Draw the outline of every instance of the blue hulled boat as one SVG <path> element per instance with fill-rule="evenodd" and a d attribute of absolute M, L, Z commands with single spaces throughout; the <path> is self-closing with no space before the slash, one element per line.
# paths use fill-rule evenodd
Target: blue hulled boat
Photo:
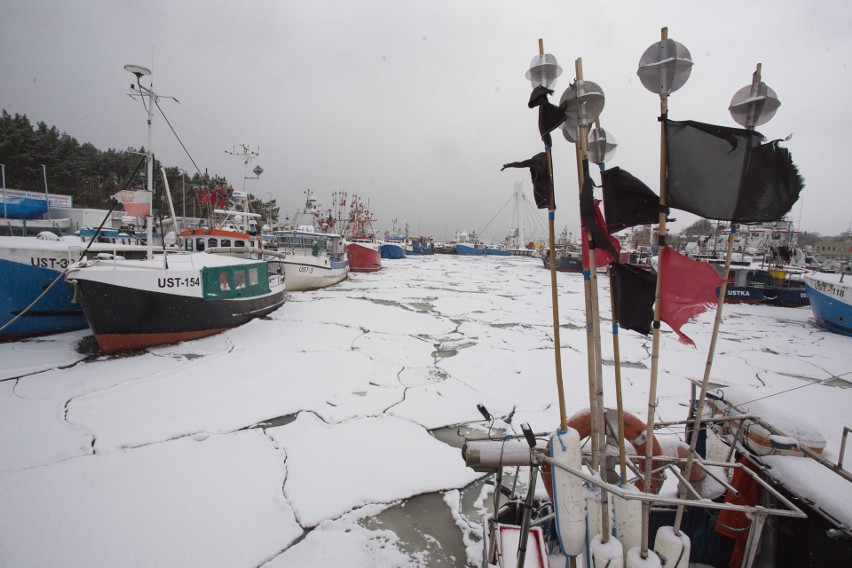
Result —
<path fill-rule="evenodd" d="M 398 259 L 405 258 L 406 256 L 404 245 L 401 241 L 391 239 L 381 242 L 380 249 L 381 258 L 388 259 Z"/>
<path fill-rule="evenodd" d="M 805 277 L 805 283 L 811 306 L 817 325 L 829 331 L 843 335 L 852 336 L 852 274 L 822 273 L 813 273 Z"/>
<path fill-rule="evenodd" d="M 38 219 L 48 211 L 48 202 L 46 198 L 40 199 L 20 197 L 7 197 L 2 204 L 2 212 L 5 212 L 4 217 L 12 219 L 28 219 L 26 220 Z"/>
<path fill-rule="evenodd" d="M 62 276 L 65 270 L 72 264 L 80 260 L 90 240 L 79 236 L 58 237 L 52 233 L 45 232 L 36 237 L 6 236 L 0 237 L 0 341 L 6 341 L 83 329 L 88 325 L 80 305 L 74 301 L 73 291 Z M 106 242 L 101 242 L 103 235 L 89 249 L 88 256 L 109 255 L 122 257 L 143 256 L 146 248 L 132 239 L 130 235 L 115 232 Z"/>

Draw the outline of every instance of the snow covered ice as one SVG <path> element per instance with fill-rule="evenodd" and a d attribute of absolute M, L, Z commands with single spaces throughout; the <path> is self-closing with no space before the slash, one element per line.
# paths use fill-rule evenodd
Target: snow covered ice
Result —
<path fill-rule="evenodd" d="M 386 261 L 382 272 L 350 275 L 348 280 L 321 291 L 292 293 L 288 302 L 272 315 L 217 336 L 122 356 L 88 356 L 76 350 L 87 331 L 0 345 L 0 566 L 141 566 L 266 567 L 307 566 L 465 566 L 481 561 L 481 500 L 463 507 L 464 489 L 481 476 L 465 466 L 459 451 L 432 434 L 435 429 L 482 420 L 476 406 L 480 402 L 497 416 L 517 408 L 513 424 L 529 422 L 536 431 L 551 431 L 559 422 L 554 366 L 550 276 L 538 259 L 438 256 Z M 781 417 L 802 416 L 826 438 L 825 458 L 836 462 L 843 426 L 852 426 L 852 343 L 813 326 L 811 310 L 726 304 L 712 372 L 713 383 L 738 386 L 743 401 L 759 399 Z M 683 420 L 687 412 L 690 379 L 702 378 L 714 315 L 711 310 L 682 328 L 698 347 L 683 346 L 665 325 L 660 359 L 658 421 Z M 558 273 L 563 374 L 568 414 L 588 407 L 585 324 L 582 275 Z M 437 535 L 423 534 L 430 547 L 413 547 L 402 528 L 370 521 L 414 496 L 436 493 L 461 553 L 450 554 Z M 647 405 L 651 339 L 624 330 L 619 334 L 626 410 L 644 418 Z M 600 275 L 606 405 L 615 406 L 607 279 Z M 852 519 L 852 496 L 841 486 L 840 513 Z M 661 438 L 681 433 L 663 430 Z"/>

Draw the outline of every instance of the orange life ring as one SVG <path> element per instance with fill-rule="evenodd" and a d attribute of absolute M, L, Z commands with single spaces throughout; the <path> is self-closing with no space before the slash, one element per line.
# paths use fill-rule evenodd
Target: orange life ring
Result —
<path fill-rule="evenodd" d="M 643 421 L 631 413 L 624 412 L 624 438 L 629 441 L 639 456 L 645 456 L 647 445 L 647 427 Z M 581 440 L 590 436 L 591 432 L 591 415 L 589 411 L 583 410 L 569 418 L 567 425 L 577 431 Z M 542 466 L 542 477 L 549 495 L 552 499 L 552 478 L 549 464 L 545 463 Z M 664 475 L 660 472 L 652 474 L 650 491 L 658 495 L 664 480 Z M 654 436 L 652 451 L 652 456 L 662 456 L 663 452 L 658 440 Z M 666 460 L 652 459 L 652 468 L 656 470 L 666 464 Z M 638 479 L 634 484 L 640 491 L 644 491 L 644 484 L 642 479 Z"/>

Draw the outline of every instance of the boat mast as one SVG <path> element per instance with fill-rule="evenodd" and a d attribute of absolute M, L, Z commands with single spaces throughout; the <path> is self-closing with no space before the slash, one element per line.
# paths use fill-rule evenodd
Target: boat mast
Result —
<path fill-rule="evenodd" d="M 152 149 L 152 128 L 154 112 L 154 107 L 158 100 L 158 97 L 152 88 L 141 86 L 141 77 L 151 76 L 151 71 L 145 67 L 134 65 L 125 65 L 124 69 L 136 76 L 136 84 L 131 84 L 131 92 L 129 96 L 134 97 L 138 96 L 147 112 L 147 142 L 145 151 L 146 161 L 146 167 L 147 189 L 151 194 L 152 205 L 146 217 L 147 255 L 149 260 L 153 258 L 153 184 L 154 157 Z M 148 98 L 147 104 L 145 98 Z"/>

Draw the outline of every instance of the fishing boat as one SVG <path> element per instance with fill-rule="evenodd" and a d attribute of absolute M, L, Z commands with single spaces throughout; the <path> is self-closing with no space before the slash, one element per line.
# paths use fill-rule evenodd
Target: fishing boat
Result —
<path fill-rule="evenodd" d="M 406 223 L 404 230 L 398 225 L 397 218 L 392 221 L 392 229 L 385 232 L 384 238 L 380 244 L 380 250 L 382 258 L 395 260 L 407 257 L 408 251 L 412 249 L 411 242 L 408 233 L 408 227 Z"/>
<path fill-rule="evenodd" d="M 726 289 L 725 303 L 734 304 L 763 304 L 784 307 L 798 307 L 807 306 L 810 302 L 805 286 L 805 278 L 810 270 L 784 265 L 768 266 L 762 262 L 744 261 L 731 261 L 729 269 L 729 283 Z M 724 269 L 724 260 L 712 259 L 707 261 L 722 276 Z"/>
<path fill-rule="evenodd" d="M 829 331 L 843 335 L 852 336 L 852 275 L 848 269 L 842 273 L 827 273 L 815 272 L 805 276 L 805 285 L 816 323 L 820 327 Z"/>
<path fill-rule="evenodd" d="M 9 188 L 5 187 L 5 165 L 0 165 L 2 169 L 2 193 L 0 193 L 0 234 L 24 236 L 34 236 L 43 231 L 49 231 L 61 235 L 67 233 L 71 226 L 71 219 L 67 217 L 52 218 L 49 212 L 52 206 L 71 207 L 71 196 L 59 195 L 50 195 L 47 188 L 46 166 L 42 165 L 42 169 L 44 178 L 45 192 L 41 193 Z"/>
<path fill-rule="evenodd" d="M 376 239 L 372 224 L 374 220 L 372 213 L 356 193 L 349 203 L 349 211 L 343 229 L 343 234 L 346 239 L 346 250 L 349 261 L 349 269 L 353 272 L 376 272 L 382 268 L 380 245 Z M 338 208 L 346 207 L 347 196 L 344 194 L 334 195 L 334 202 Z"/>
<path fill-rule="evenodd" d="M 347 278 L 349 270 L 349 262 L 346 249 L 346 242 L 341 234 L 316 232 L 312 226 L 304 225 L 292 230 L 275 231 L 277 249 L 285 273 L 288 291 L 298 291 L 315 290 L 333 285 Z"/>
<path fill-rule="evenodd" d="M 117 230 L 103 230 L 99 231 L 82 229 L 77 234 L 60 237 L 50 232 L 44 232 L 36 236 L 0 236 L 0 341 L 15 340 L 83 329 L 89 326 L 79 304 L 74 301 L 73 291 L 63 278 L 64 271 L 84 257 L 143 258 L 148 247 L 134 236 Z"/>
<path fill-rule="evenodd" d="M 427 255 L 434 254 L 434 245 L 431 239 L 426 237 L 418 236 L 416 237 L 411 237 L 411 251 L 406 251 L 407 254 L 420 255 Z"/>
<path fill-rule="evenodd" d="M 73 288 L 100 348 L 106 353 L 143 348 L 209 336 L 240 325 L 267 314 L 281 306 L 286 299 L 284 275 L 269 271 L 266 261 L 239 258 L 230 254 L 219 254 L 208 248 L 203 252 L 155 250 L 149 240 L 145 259 L 98 258 L 82 260 L 69 268 L 65 279 Z M 148 142 L 146 146 L 147 188 L 153 194 L 153 173 L 154 157 L 151 147 L 153 117 L 158 97 L 152 89 L 141 84 L 141 79 L 151 74 L 149 70 L 139 66 L 125 66 L 137 79 L 130 95 L 141 100 L 147 112 Z M 152 219 L 150 213 L 147 217 L 148 232 L 151 232 Z"/>
<path fill-rule="evenodd" d="M 225 331 L 267 314 L 280 307 L 285 301 L 284 275 L 269 272 L 268 262 L 236 258 L 222 254 L 180 252 L 176 253 L 158 253 L 147 259 L 136 260 L 96 258 L 79 262 L 68 270 L 66 279 L 75 290 L 83 311 L 102 352 L 112 353 L 201 338 Z"/>
<path fill-rule="evenodd" d="M 583 271 L 582 254 L 581 250 L 574 250 L 563 248 L 556 251 L 556 270 L 562 272 L 580 273 Z M 549 251 L 545 249 L 542 252 L 541 257 L 544 268 L 550 270 L 550 258 Z"/>
<path fill-rule="evenodd" d="M 345 237 L 332 231 L 338 221 L 331 210 L 322 211 L 310 189 L 307 189 L 305 206 L 293 216 L 294 228 L 273 231 L 278 260 L 286 276 L 288 291 L 300 291 L 315 290 L 333 285 L 347 278 L 350 268 Z"/>

